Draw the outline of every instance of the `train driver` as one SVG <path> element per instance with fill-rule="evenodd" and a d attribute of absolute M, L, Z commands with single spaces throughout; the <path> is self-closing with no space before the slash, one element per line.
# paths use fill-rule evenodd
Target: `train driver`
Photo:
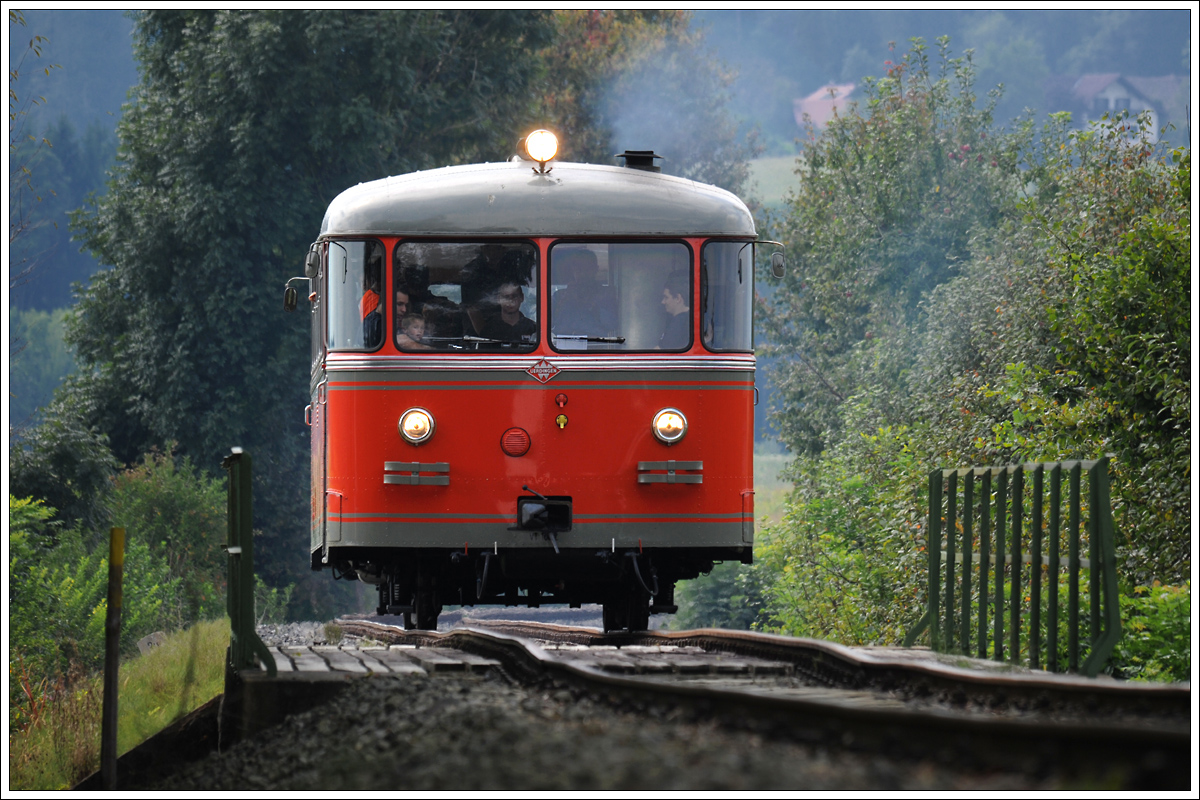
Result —
<path fill-rule="evenodd" d="M 480 333 L 482 337 L 504 342 L 532 342 L 536 340 L 537 324 L 520 312 L 521 306 L 524 301 L 524 293 L 521 286 L 513 282 L 505 282 L 499 286 L 494 296 L 498 309 L 485 317 Z"/>
<path fill-rule="evenodd" d="M 617 319 L 615 299 L 610 289 L 599 282 L 599 265 L 595 252 L 580 248 L 562 248 L 562 254 L 554 264 L 555 278 L 562 277 L 566 285 L 555 292 L 552 298 L 551 318 L 554 332 L 561 335 L 610 336 L 616 333 Z"/>

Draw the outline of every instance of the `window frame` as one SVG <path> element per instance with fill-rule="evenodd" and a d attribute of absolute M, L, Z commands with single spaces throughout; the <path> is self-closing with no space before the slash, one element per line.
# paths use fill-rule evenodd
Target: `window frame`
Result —
<path fill-rule="evenodd" d="M 684 238 L 620 237 L 592 237 L 583 238 L 563 237 L 555 239 L 547 244 L 546 271 L 547 295 L 546 300 L 546 342 L 549 349 L 558 354 L 567 355 L 612 356 L 661 353 L 680 354 L 691 351 L 696 344 L 697 320 L 697 253 L 691 242 Z M 589 350 L 560 349 L 554 345 L 553 328 L 553 296 L 549 291 L 553 284 L 553 249 L 560 244 L 571 245 L 604 245 L 623 244 L 640 245 L 649 244 L 682 245 L 687 253 L 688 295 L 689 309 L 687 313 L 689 318 L 688 341 L 686 346 L 678 349 L 662 350 L 656 348 L 642 349 L 603 349 Z"/>
<path fill-rule="evenodd" d="M 541 321 L 542 287 L 542 249 L 536 239 L 527 237 L 412 236 L 401 236 L 396 238 L 387 254 L 388 262 L 388 303 L 391 310 L 392 324 L 384 328 L 387 333 L 385 338 L 397 352 L 407 356 L 419 355 L 454 356 L 503 355 L 528 356 L 538 350 L 543 340 L 543 326 Z M 394 298 L 397 284 L 397 252 L 404 244 L 419 244 L 483 245 L 492 244 L 508 245 L 521 244 L 532 248 L 535 259 L 532 272 L 534 282 L 532 288 L 537 294 L 537 301 L 534 306 L 537 339 L 531 343 L 510 343 L 521 346 L 498 349 L 443 349 L 437 348 L 412 350 L 400 347 L 396 342 L 398 320 L 394 312 Z"/>
<path fill-rule="evenodd" d="M 750 334 L 748 348 L 717 348 L 711 346 L 700 337 L 704 349 L 713 353 L 755 353 L 754 310 L 755 288 L 755 267 L 758 240 L 714 237 L 704 240 L 700 247 L 700 254 L 698 266 L 700 299 L 699 325 L 702 332 L 705 321 L 704 303 L 708 282 L 704 262 L 704 249 L 711 244 L 733 244 L 740 243 L 745 247 L 751 248 L 749 288 L 750 298 L 749 320 Z"/>
<path fill-rule="evenodd" d="M 362 347 L 334 347 L 329 344 L 329 337 L 332 326 L 329 319 L 329 315 L 333 309 L 332 292 L 330 288 L 331 272 L 330 259 L 333 246 L 344 246 L 348 243 L 364 243 L 373 242 L 381 248 L 383 255 L 380 280 L 380 290 L 382 295 L 387 284 L 388 254 L 386 244 L 378 237 L 372 236 L 358 237 L 349 236 L 345 237 L 332 237 L 324 241 L 325 251 L 322 261 L 322 293 L 318 296 L 325 303 L 322 340 L 325 353 L 378 353 L 387 341 L 388 319 L 387 311 L 384 307 L 384 297 L 380 297 L 383 336 L 378 344 L 374 348 Z"/>

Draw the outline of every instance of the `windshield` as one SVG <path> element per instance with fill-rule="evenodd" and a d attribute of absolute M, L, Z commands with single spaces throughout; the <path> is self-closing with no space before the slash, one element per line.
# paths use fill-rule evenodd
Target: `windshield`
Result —
<path fill-rule="evenodd" d="M 692 289 L 689 248 L 680 242 L 655 242 L 651 243 L 557 243 L 551 248 L 549 257 L 551 293 L 550 314 L 552 348 L 559 351 L 683 351 L 690 347 L 692 339 Z"/>
<path fill-rule="evenodd" d="M 393 271 L 394 343 L 405 352 L 434 351 L 466 352 L 485 351 L 529 352 L 538 344 L 537 249 L 530 243 L 482 243 L 403 241 L 395 247 Z"/>

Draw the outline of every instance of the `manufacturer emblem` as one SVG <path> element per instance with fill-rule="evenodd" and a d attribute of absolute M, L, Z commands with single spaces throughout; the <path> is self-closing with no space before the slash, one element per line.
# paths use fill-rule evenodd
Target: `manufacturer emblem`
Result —
<path fill-rule="evenodd" d="M 544 359 L 539 362 L 528 369 L 527 372 L 541 383 L 546 383 L 562 370 Z"/>

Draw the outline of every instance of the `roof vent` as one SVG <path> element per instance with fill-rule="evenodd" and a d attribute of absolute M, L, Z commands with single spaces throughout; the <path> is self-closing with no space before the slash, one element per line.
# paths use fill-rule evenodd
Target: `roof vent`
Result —
<path fill-rule="evenodd" d="M 627 150 L 623 153 L 617 154 L 616 157 L 625 159 L 625 167 L 635 169 L 654 172 L 661 172 L 661 167 L 654 164 L 654 159 L 662 159 L 663 157 L 656 154 L 651 150 Z"/>

